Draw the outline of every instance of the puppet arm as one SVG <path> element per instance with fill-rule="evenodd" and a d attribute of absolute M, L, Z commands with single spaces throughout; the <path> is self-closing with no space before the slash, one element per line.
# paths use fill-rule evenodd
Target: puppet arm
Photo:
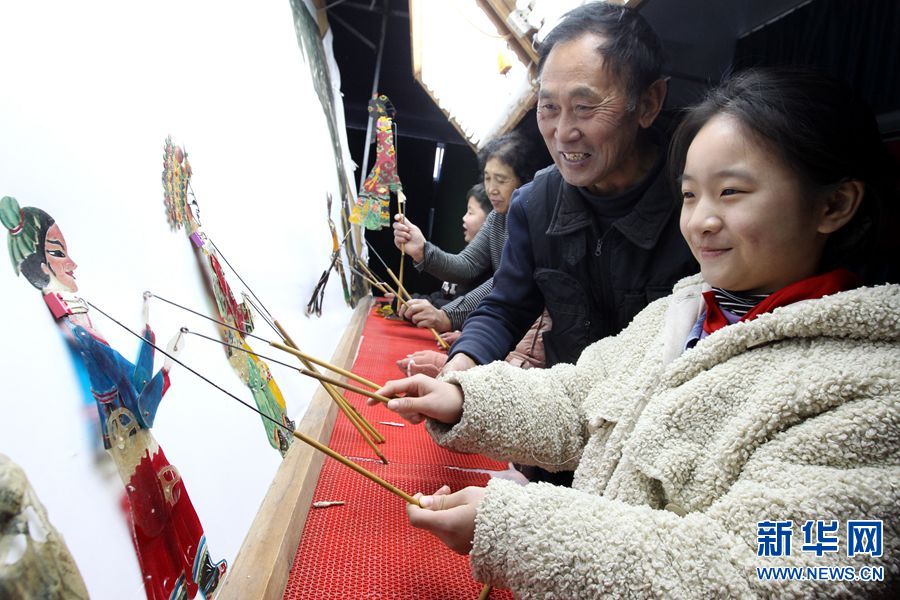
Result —
<path fill-rule="evenodd" d="M 179 331 L 169 342 L 166 349 L 167 357 L 162 368 L 157 372 L 149 382 L 139 388 L 140 394 L 137 399 L 137 403 L 141 418 L 148 428 L 152 427 L 161 400 L 170 386 L 169 373 L 173 364 L 173 358 L 177 356 L 183 347 L 183 332 Z M 146 334 L 153 335 L 148 326 L 145 331 L 145 338 L 150 339 Z M 150 348 L 152 358 L 152 346 L 145 344 L 145 348 Z"/>

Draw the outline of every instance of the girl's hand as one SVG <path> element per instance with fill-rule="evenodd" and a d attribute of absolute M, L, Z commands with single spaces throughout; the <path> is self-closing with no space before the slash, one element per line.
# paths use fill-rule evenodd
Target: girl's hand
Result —
<path fill-rule="evenodd" d="M 475 530 L 475 516 L 485 494 L 485 487 L 468 487 L 451 494 L 449 486 L 444 485 L 431 496 L 424 496 L 420 493 L 415 496 L 425 508 L 411 504 L 407 504 L 407 513 L 412 526 L 427 530 L 436 536 L 449 548 L 460 554 L 468 554 L 472 548 Z"/>
<path fill-rule="evenodd" d="M 421 374 L 404 379 L 389 381 L 376 393 L 393 398 L 386 406 L 414 425 L 428 418 L 452 426 L 460 421 L 464 398 L 461 388 L 453 384 L 442 382 Z M 379 402 L 369 398 L 366 403 L 373 405 Z M 405 394 L 405 397 L 396 398 L 400 394 Z"/>
<path fill-rule="evenodd" d="M 425 239 L 419 227 L 415 226 L 411 221 L 397 213 L 393 226 L 395 246 L 399 249 L 405 244 L 405 251 L 416 263 L 420 263 L 424 258 L 424 249 Z"/>

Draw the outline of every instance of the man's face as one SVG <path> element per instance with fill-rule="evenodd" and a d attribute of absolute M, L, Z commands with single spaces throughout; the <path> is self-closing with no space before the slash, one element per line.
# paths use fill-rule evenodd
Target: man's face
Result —
<path fill-rule="evenodd" d="M 577 39 L 555 45 L 548 56 L 541 73 L 537 113 L 538 125 L 547 147 L 563 177 L 571 185 L 588 188 L 592 193 L 602 194 L 620 191 L 636 183 L 641 174 L 635 144 L 640 127 L 634 109 L 630 110 L 626 87 L 605 68 L 603 58 L 596 49 L 604 39 L 589 33 Z"/>

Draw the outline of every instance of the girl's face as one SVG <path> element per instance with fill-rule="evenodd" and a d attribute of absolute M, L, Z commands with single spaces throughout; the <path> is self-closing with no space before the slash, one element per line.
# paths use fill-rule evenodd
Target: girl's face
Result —
<path fill-rule="evenodd" d="M 45 250 L 44 261 L 41 267 L 44 272 L 50 276 L 50 281 L 45 289 L 49 291 L 67 291 L 74 292 L 78 289 L 74 274 L 77 264 L 69 257 L 66 242 L 57 224 L 54 223 L 48 230 L 45 242 Z"/>
<path fill-rule="evenodd" d="M 484 185 L 490 201 L 495 211 L 502 214 L 507 212 L 512 193 L 521 185 L 512 168 L 505 163 L 496 158 L 491 158 L 486 162 L 484 170 Z"/>
<path fill-rule="evenodd" d="M 487 216 L 476 197 L 470 196 L 467 202 L 467 210 L 462 219 L 463 223 L 464 239 L 466 243 L 470 242 L 478 232 L 482 226 Z"/>
<path fill-rule="evenodd" d="M 825 200 L 810 197 L 796 174 L 753 136 L 733 116 L 719 115 L 710 120 L 697 134 L 689 148 L 682 180 L 683 203 L 680 224 L 682 233 L 700 265 L 703 277 L 710 285 L 734 291 L 768 293 L 815 274 L 822 255 L 827 235 L 819 232 Z"/>

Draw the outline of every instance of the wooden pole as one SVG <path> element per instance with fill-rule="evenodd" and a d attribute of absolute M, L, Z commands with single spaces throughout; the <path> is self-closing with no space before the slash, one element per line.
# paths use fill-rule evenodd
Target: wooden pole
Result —
<path fill-rule="evenodd" d="M 384 443 L 385 439 L 381 434 L 358 413 L 360 421 L 359 422 L 349 416 L 347 409 L 349 405 L 343 397 L 328 383 L 322 382 L 323 387 L 354 425 L 358 425 L 370 434 L 368 435 L 360 431 L 361 434 L 379 458 L 387 465 L 387 460 L 379 450 L 371 443 L 370 436 L 377 443 Z M 293 342 L 292 338 L 276 319 L 273 324 L 291 348 L 298 349 L 297 345 Z M 310 371 L 316 371 L 315 366 L 301 358 L 297 357 Z"/>
<path fill-rule="evenodd" d="M 299 350 L 277 342 L 271 341 L 268 343 L 274 347 L 294 355 L 307 361 L 318 365 L 326 369 L 363 384 L 374 389 L 378 389 L 382 386 L 352 372 L 328 363 L 325 361 L 318 359 Z"/>
<path fill-rule="evenodd" d="M 306 369 L 299 369 L 300 373 L 304 375 L 318 380 L 356 393 L 379 401 L 386 404 L 391 400 L 385 396 L 343 382 L 338 379 L 334 378 Z"/>
<path fill-rule="evenodd" d="M 292 434 L 305 443 L 324 453 L 371 480 L 385 489 L 398 496 L 410 504 L 422 507 L 418 500 L 352 461 L 341 455 L 325 445 L 295 430 Z"/>
<path fill-rule="evenodd" d="M 398 190 L 397 193 L 399 211 L 401 218 L 401 222 L 405 223 L 405 209 L 406 197 L 402 190 Z M 405 254 L 405 242 L 401 244 L 401 255 L 399 269 L 399 275 L 400 287 L 403 287 L 402 283 L 404 274 Z"/>
<path fill-rule="evenodd" d="M 376 287 L 385 294 L 390 293 L 394 295 L 403 305 L 408 306 L 406 299 L 402 295 L 392 288 L 385 282 L 373 282 Z M 445 350 L 449 350 L 449 345 L 441 338 L 439 333 L 433 328 L 429 328 L 439 345 Z M 358 263 L 373 279 L 377 279 L 374 275 L 362 261 Z M 396 277 L 389 268 L 387 270 L 389 274 L 396 282 Z"/>

